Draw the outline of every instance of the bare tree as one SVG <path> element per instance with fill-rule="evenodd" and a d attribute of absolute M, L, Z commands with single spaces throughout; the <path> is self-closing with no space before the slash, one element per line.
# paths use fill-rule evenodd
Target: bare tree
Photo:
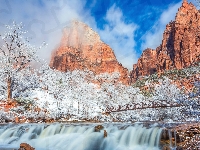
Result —
<path fill-rule="evenodd" d="M 22 23 L 18 24 L 17 25 L 14 21 L 11 25 L 5 25 L 6 29 L 4 33 L 5 34 L 0 33 L 0 69 L 1 79 L 2 79 L 0 83 L 1 92 L 6 92 L 3 94 L 7 95 L 7 101 L 11 101 L 13 97 L 13 93 L 14 87 L 25 90 L 29 87 L 24 88 L 20 87 L 16 87 L 14 84 L 18 83 L 14 80 L 19 74 L 19 73 L 23 71 L 26 75 L 26 71 L 28 71 L 30 76 L 31 68 L 31 62 L 36 61 L 38 61 L 38 57 L 37 57 L 36 53 L 38 49 L 42 48 L 42 46 L 38 48 L 35 47 L 29 44 L 29 39 L 23 35 L 26 35 L 27 31 L 24 31 Z M 23 76 L 23 73 L 19 75 Z M 17 79 L 20 80 L 20 77 Z M 6 81 L 6 83 L 2 82 Z M 30 81 L 26 81 L 24 82 L 28 82 Z"/>

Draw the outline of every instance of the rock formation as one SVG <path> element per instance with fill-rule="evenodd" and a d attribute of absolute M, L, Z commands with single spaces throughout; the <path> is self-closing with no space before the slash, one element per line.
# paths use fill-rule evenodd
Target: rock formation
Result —
<path fill-rule="evenodd" d="M 170 150 L 170 141 L 172 146 L 176 146 L 176 150 L 194 149 L 199 149 L 200 147 L 200 128 L 198 123 L 189 123 L 187 124 L 183 124 L 177 125 L 174 127 L 166 128 L 162 130 L 160 141 L 160 145 L 162 148 L 162 150 Z M 172 135 L 170 136 L 169 137 L 169 132 Z"/>
<path fill-rule="evenodd" d="M 100 132 L 104 127 L 102 125 L 98 125 L 94 127 L 94 131 L 96 132 Z"/>
<path fill-rule="evenodd" d="M 67 27 L 65 29 L 64 27 L 62 39 L 59 47 L 53 52 L 50 63 L 50 67 L 65 72 L 69 70 L 70 71 L 77 69 L 82 70 L 88 69 L 88 70 L 92 71 L 97 74 L 104 73 L 108 73 L 119 72 L 120 74 L 120 80 L 125 84 L 129 83 L 128 82 L 128 70 L 123 67 L 117 60 L 113 51 L 109 46 L 101 41 L 99 35 L 95 32 L 88 26 L 82 22 L 74 21 Z"/>
<path fill-rule="evenodd" d="M 104 130 L 104 137 L 105 139 L 108 135 L 107 136 L 107 132 L 108 131 Z"/>
<path fill-rule="evenodd" d="M 149 48 L 145 50 L 144 51 L 141 57 L 141 58 L 138 59 L 138 63 L 133 65 L 133 68 L 132 75 L 134 75 L 134 77 L 144 76 L 147 75 L 152 74 L 156 72 L 156 51 L 152 49 L 149 49 Z"/>
<path fill-rule="evenodd" d="M 29 144 L 25 143 L 21 143 L 20 146 L 19 150 L 35 150 L 35 148 L 31 147 Z"/>
<path fill-rule="evenodd" d="M 133 65 L 133 69 L 130 75 L 131 79 L 131 82 L 133 82 L 139 78 L 140 76 L 144 76 L 152 74 L 156 72 L 160 73 L 166 70 L 177 69 L 181 69 L 192 65 L 196 62 L 200 62 L 200 11 L 198 11 L 192 3 L 188 3 L 186 0 L 184 0 L 181 7 L 179 8 L 175 18 L 175 21 L 171 21 L 170 23 L 166 25 L 166 28 L 163 34 L 162 44 L 154 50 L 149 48 L 144 51 L 141 57 L 138 61 L 137 64 Z"/>

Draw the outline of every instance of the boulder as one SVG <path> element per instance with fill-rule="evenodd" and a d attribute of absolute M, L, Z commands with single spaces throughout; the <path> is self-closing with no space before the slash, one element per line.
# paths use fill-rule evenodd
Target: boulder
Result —
<path fill-rule="evenodd" d="M 101 131 L 104 127 L 101 125 L 97 125 L 96 127 L 95 125 L 94 131 L 96 132 L 100 132 L 100 129 Z"/>
<path fill-rule="evenodd" d="M 29 144 L 25 143 L 21 143 L 20 146 L 21 147 L 17 150 L 35 150 L 35 148 L 31 147 Z"/>

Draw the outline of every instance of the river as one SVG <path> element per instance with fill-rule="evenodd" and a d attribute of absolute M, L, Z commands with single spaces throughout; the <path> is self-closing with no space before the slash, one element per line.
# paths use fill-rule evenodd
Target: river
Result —
<path fill-rule="evenodd" d="M 136 124 L 103 124 L 104 128 L 99 132 L 95 132 L 94 129 L 97 124 L 66 124 L 57 123 L 53 124 L 12 124 L 2 125 L 0 128 L 0 149 L 18 149 L 21 142 L 22 143 L 28 143 L 37 150 L 159 150 L 159 144 L 162 128 L 154 125 L 147 127 L 140 123 Z M 107 133 L 107 137 L 104 137 L 105 129 Z"/>

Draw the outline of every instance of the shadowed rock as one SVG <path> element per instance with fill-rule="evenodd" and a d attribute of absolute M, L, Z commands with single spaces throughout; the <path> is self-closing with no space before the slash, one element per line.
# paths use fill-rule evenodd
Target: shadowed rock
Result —
<path fill-rule="evenodd" d="M 93 131 L 97 132 L 101 132 L 99 131 L 102 130 L 104 127 L 101 125 L 97 125 L 96 127 L 95 125 L 95 130 Z"/>
<path fill-rule="evenodd" d="M 104 138 L 108 137 L 107 136 L 107 132 L 108 131 L 104 130 Z"/>

